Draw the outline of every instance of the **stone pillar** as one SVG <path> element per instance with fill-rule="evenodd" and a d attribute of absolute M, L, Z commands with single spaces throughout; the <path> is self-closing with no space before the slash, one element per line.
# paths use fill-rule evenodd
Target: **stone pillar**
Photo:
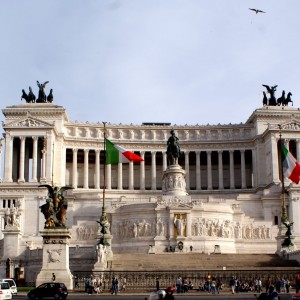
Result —
<path fill-rule="evenodd" d="M 84 189 L 88 189 L 89 187 L 89 149 L 84 149 L 84 177 L 83 175 L 84 179 L 83 189 L 84 187 Z"/>
<path fill-rule="evenodd" d="M 273 172 L 273 182 L 278 183 L 280 182 L 279 172 L 278 157 L 277 140 L 275 135 L 273 133 L 271 136 L 271 161 Z"/>
<path fill-rule="evenodd" d="M 129 190 L 134 190 L 134 174 L 133 163 L 131 160 L 129 163 Z"/>
<path fill-rule="evenodd" d="M 144 162 L 145 156 L 145 152 L 143 151 L 139 153 L 141 154 L 140 155 L 143 160 L 143 161 L 140 162 L 140 190 L 145 190 L 145 160 Z"/>
<path fill-rule="evenodd" d="M 157 152 L 153 151 L 151 153 L 151 190 L 156 190 L 156 153 Z"/>
<path fill-rule="evenodd" d="M 164 172 L 167 168 L 167 153 L 165 152 L 163 152 L 163 170 Z"/>
<path fill-rule="evenodd" d="M 96 149 L 95 152 L 95 189 L 100 189 L 100 149 Z"/>
<path fill-rule="evenodd" d="M 12 164 L 13 158 L 12 160 L 13 154 L 13 138 L 8 131 L 5 135 L 5 150 L 4 169 L 4 181 L 8 182 L 12 182 Z"/>
<path fill-rule="evenodd" d="M 234 165 L 234 150 L 229 150 L 230 162 L 230 188 L 233 189 L 235 188 L 235 182 Z"/>
<path fill-rule="evenodd" d="M 12 164 L 13 158 L 12 160 L 13 154 L 13 141 L 14 137 L 11 136 L 9 132 L 8 131 L 5 135 L 5 151 L 4 170 L 4 181 L 8 182 L 12 182 Z"/>
<path fill-rule="evenodd" d="M 46 183 L 46 151 L 45 146 L 42 150 L 42 175 L 40 181 L 42 183 Z"/>
<path fill-rule="evenodd" d="M 201 190 L 201 168 L 200 157 L 201 151 L 197 151 L 196 154 L 196 188 L 197 190 Z"/>
<path fill-rule="evenodd" d="M 219 189 L 224 189 L 223 172 L 223 152 L 224 151 L 220 150 L 218 152 L 218 169 L 219 185 Z"/>
<path fill-rule="evenodd" d="M 191 237 L 192 233 L 191 232 L 191 215 L 190 213 L 186 213 L 186 233 L 187 237 Z"/>
<path fill-rule="evenodd" d="M 186 151 L 184 152 L 185 156 L 185 169 L 186 173 L 185 177 L 186 181 L 186 189 L 188 189 L 189 191 L 190 187 L 189 172 L 189 151 Z"/>
<path fill-rule="evenodd" d="M 118 190 L 122 190 L 123 188 L 123 170 L 122 166 L 123 168 L 122 162 L 119 162 L 117 168 L 117 188 Z"/>
<path fill-rule="evenodd" d="M 111 164 L 107 164 L 109 165 L 106 165 L 106 189 L 111 189 Z"/>
<path fill-rule="evenodd" d="M 252 187 L 257 187 L 258 182 L 257 177 L 257 162 L 256 149 L 252 149 L 251 152 L 252 150 Z"/>
<path fill-rule="evenodd" d="M 22 136 L 20 138 L 20 154 L 19 171 L 19 177 L 18 182 L 23 183 L 25 182 L 24 174 L 25 158 L 25 145 L 26 137 Z"/>
<path fill-rule="evenodd" d="M 244 150 L 240 150 L 241 156 L 241 186 L 243 189 L 246 188 L 246 177 L 245 160 L 245 150 L 243 149 Z"/>
<path fill-rule="evenodd" d="M 69 240 L 72 239 L 68 229 L 61 229 L 55 228 L 41 231 L 40 233 L 43 238 L 43 251 L 42 268 L 40 272 L 37 276 L 36 282 L 36 286 L 37 286 L 45 282 L 51 281 L 52 273 L 55 273 L 57 282 L 64 282 L 69 290 L 73 290 L 73 277 L 70 271 L 69 264 Z"/>
<path fill-rule="evenodd" d="M 38 136 L 34 136 L 32 137 L 33 141 L 33 153 L 32 158 L 33 156 L 32 163 L 32 177 L 31 181 L 33 182 L 37 182 L 37 156 L 38 140 Z"/>
<path fill-rule="evenodd" d="M 212 151 L 207 151 L 207 180 L 208 190 L 211 190 L 212 188 L 212 172 L 211 155 Z"/>
<path fill-rule="evenodd" d="M 73 158 L 72 179 L 72 187 L 75 189 L 77 189 L 78 181 L 78 174 L 77 163 L 77 159 L 78 149 L 74 148 L 72 149 L 73 151 Z"/>

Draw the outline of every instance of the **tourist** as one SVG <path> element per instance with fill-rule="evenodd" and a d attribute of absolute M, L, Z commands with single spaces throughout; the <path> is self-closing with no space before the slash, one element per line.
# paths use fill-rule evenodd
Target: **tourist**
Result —
<path fill-rule="evenodd" d="M 55 273 L 52 273 L 52 282 L 55 282 L 56 278 L 56 277 Z"/>
<path fill-rule="evenodd" d="M 219 295 L 221 288 L 222 290 L 222 283 L 220 278 L 218 277 L 217 276 L 216 283 L 216 290 Z"/>
<path fill-rule="evenodd" d="M 295 284 L 296 292 L 297 294 L 300 290 L 300 273 L 297 273 L 295 280 Z"/>
<path fill-rule="evenodd" d="M 268 295 L 270 300 L 278 300 L 278 293 L 273 285 L 272 284 L 269 288 L 269 290 Z"/>
<path fill-rule="evenodd" d="M 175 290 L 174 287 L 168 287 L 166 291 L 166 296 L 165 294 L 164 300 L 175 300 L 175 298 L 173 294 Z"/>
<path fill-rule="evenodd" d="M 216 279 L 213 277 L 211 281 L 210 287 L 211 285 L 211 290 L 212 294 L 215 294 L 216 290 Z"/>
<path fill-rule="evenodd" d="M 180 276 L 176 278 L 176 292 L 178 293 L 182 292 L 181 291 L 182 280 Z"/>
<path fill-rule="evenodd" d="M 126 286 L 127 280 L 126 282 L 126 277 L 123 277 L 121 280 L 121 291 L 125 292 L 126 290 Z"/>
<path fill-rule="evenodd" d="M 231 289 L 232 294 L 235 294 L 236 285 L 236 281 L 235 277 L 232 277 L 230 280 L 229 285 Z"/>

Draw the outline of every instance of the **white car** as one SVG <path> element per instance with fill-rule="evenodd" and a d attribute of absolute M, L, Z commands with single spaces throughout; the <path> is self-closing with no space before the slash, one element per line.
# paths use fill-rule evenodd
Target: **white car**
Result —
<path fill-rule="evenodd" d="M 12 299 L 12 294 L 11 292 L 9 283 L 5 282 L 1 281 L 3 282 L 0 282 L 0 300 L 8 299 Z"/>
<path fill-rule="evenodd" d="M 13 279 L 5 278 L 4 279 L 0 279 L 0 280 L 8 283 L 9 284 L 12 295 L 17 295 L 17 287 L 15 281 Z"/>

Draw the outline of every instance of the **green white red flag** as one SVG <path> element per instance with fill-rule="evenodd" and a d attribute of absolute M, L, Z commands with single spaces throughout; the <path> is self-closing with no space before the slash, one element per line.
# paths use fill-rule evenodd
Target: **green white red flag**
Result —
<path fill-rule="evenodd" d="M 300 165 L 293 156 L 283 144 L 282 147 L 282 162 L 283 172 L 284 176 L 288 178 L 295 183 L 298 184 L 300 180 Z"/>
<path fill-rule="evenodd" d="M 131 161 L 134 162 L 140 162 L 144 160 L 139 156 L 132 152 L 127 150 L 120 146 L 116 145 L 107 139 L 105 139 L 106 149 L 106 164 L 128 163 Z"/>

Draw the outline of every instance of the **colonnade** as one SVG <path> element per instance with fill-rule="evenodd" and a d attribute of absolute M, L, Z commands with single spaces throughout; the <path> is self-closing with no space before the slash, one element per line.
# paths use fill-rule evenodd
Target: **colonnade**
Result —
<path fill-rule="evenodd" d="M 65 172 L 62 176 L 61 184 L 69 185 L 74 188 L 95 189 L 103 188 L 104 153 L 102 149 L 66 148 L 61 150 L 67 155 L 60 155 L 64 161 L 58 161 L 56 157 L 52 158 L 51 144 L 45 145 L 43 136 L 11 136 L 8 131 L 5 136 L 5 152 L 4 175 L 3 182 L 45 182 L 51 180 L 52 161 L 61 165 L 65 165 Z M 256 187 L 258 183 L 257 149 L 228 149 L 188 150 L 182 149 L 183 154 L 178 162 L 186 170 L 186 190 L 208 190 L 243 189 Z M 126 190 L 160 190 L 163 171 L 167 168 L 167 157 L 165 151 L 157 150 L 149 150 L 136 152 L 145 160 L 140 163 L 119 164 L 106 166 L 106 189 Z M 278 154 L 278 139 L 275 135 L 271 135 L 270 142 L 271 159 L 273 182 L 280 181 Z M 285 146 L 300 160 L 300 140 L 292 140 L 284 139 Z M 0 156 L 2 151 L 0 146 Z"/>
<path fill-rule="evenodd" d="M 232 150 L 184 151 L 181 164 L 186 172 L 186 185 L 187 190 L 216 189 L 244 189 L 253 187 L 253 177 L 255 177 L 253 162 L 254 151 L 250 149 L 243 149 L 241 150 Z M 132 190 L 136 189 L 141 190 L 157 190 L 161 189 L 161 183 L 162 173 L 167 167 L 167 157 L 166 152 L 158 151 L 142 151 L 137 153 L 145 160 L 139 163 L 135 163 L 111 165 L 106 165 L 106 189 L 115 189 L 120 190 L 125 189 Z M 103 176 L 104 156 L 103 152 L 98 149 L 95 150 L 74 148 L 65 150 L 73 157 L 66 162 L 67 166 L 66 183 L 74 188 L 95 189 L 103 188 Z M 80 150 L 80 157 L 84 159 L 79 159 L 78 154 Z M 224 165 L 224 158 L 226 162 Z"/>

